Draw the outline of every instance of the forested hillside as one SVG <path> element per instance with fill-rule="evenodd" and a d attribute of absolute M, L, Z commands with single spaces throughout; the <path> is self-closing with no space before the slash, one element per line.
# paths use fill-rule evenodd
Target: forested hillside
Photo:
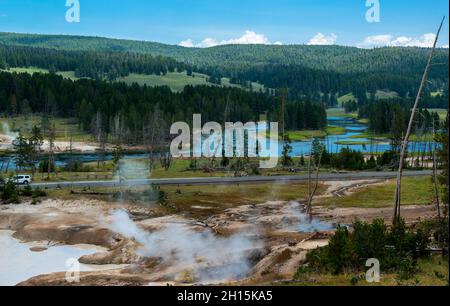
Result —
<path fill-rule="evenodd" d="M 106 52 L 110 57 L 111 52 L 124 52 L 129 57 L 144 61 L 138 54 L 149 54 L 155 56 L 164 56 L 164 61 L 170 62 L 170 68 L 183 63 L 192 69 L 210 75 L 212 80 L 227 76 L 236 84 L 244 84 L 249 81 L 259 82 L 270 88 L 288 87 L 292 98 L 333 99 L 335 94 L 346 94 L 351 92 L 363 99 L 367 92 L 382 90 L 396 91 L 401 97 L 413 96 L 417 89 L 430 50 L 422 48 L 383 48 L 367 50 L 352 47 L 291 45 L 282 46 L 268 45 L 229 45 L 203 49 L 199 48 L 186 48 L 158 43 L 122 40 L 93 37 L 38 35 L 0 33 L 0 44 L 27 46 L 66 50 Z M 437 52 L 430 74 L 429 92 L 448 88 L 448 50 L 440 48 Z M 171 61 L 165 57 L 175 58 Z M 120 74 L 124 69 L 118 69 Z"/>
<path fill-rule="evenodd" d="M 169 72 L 180 71 L 193 71 L 189 66 L 168 57 L 156 56 L 145 54 L 122 52 L 124 53 L 114 52 L 76 51 L 62 51 L 46 48 L 34 48 L 18 46 L 9 46 L 0 44 L 0 69 L 4 69 L 7 67 L 37 67 L 47 69 L 51 72 L 62 71 L 74 71 L 76 77 L 86 77 L 96 79 L 103 79 L 114 80 L 120 77 L 128 76 L 131 73 L 163 75 Z"/>
<path fill-rule="evenodd" d="M 395 48 L 361 49 L 353 47 L 335 46 L 279 45 L 228 45 L 209 48 L 188 48 L 151 42 L 112 39 L 96 37 L 73 36 L 0 33 L 0 43 L 11 45 L 17 45 L 50 48 L 62 50 L 96 51 L 109 52 L 128 52 L 167 56 L 175 59 L 202 67 L 217 66 L 226 70 L 246 68 L 246 66 L 277 65 L 299 65 L 313 69 L 334 71 L 342 73 L 357 73 L 386 72 L 398 74 L 414 74 L 422 72 L 426 59 L 427 49 L 421 48 Z M 436 56 L 436 61 L 445 64 L 440 67 L 436 67 L 432 69 L 431 77 L 446 77 L 448 69 L 448 49 L 439 49 Z"/>

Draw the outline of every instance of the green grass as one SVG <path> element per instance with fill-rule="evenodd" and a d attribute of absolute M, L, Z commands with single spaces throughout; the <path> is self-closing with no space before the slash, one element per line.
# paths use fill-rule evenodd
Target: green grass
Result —
<path fill-rule="evenodd" d="M 208 75 L 196 73 L 189 77 L 186 72 L 170 72 L 165 75 L 154 75 L 132 74 L 128 76 L 118 79 L 118 81 L 122 81 L 128 84 L 136 83 L 140 85 L 155 86 L 166 86 L 170 87 L 173 91 L 178 92 L 182 91 L 185 86 L 189 85 L 196 86 L 202 85 L 215 86 L 219 86 L 208 82 L 207 83 Z M 239 85 L 231 84 L 228 78 L 222 78 L 222 86 L 231 87 L 240 87 Z M 256 83 L 252 83 L 253 91 L 257 91 L 264 90 L 264 86 L 260 84 Z"/>
<path fill-rule="evenodd" d="M 289 137 L 291 141 L 308 141 L 312 139 L 313 138 L 323 138 L 327 136 L 328 135 L 340 135 L 345 133 L 346 132 L 345 128 L 341 127 L 328 126 L 325 130 L 308 130 L 292 131 L 288 131 L 286 132 Z M 270 137 L 270 133 L 268 131 L 267 133 L 267 137 Z"/>
<path fill-rule="evenodd" d="M 251 82 L 252 86 L 252 90 L 253 92 L 257 92 L 264 91 L 265 90 L 265 86 L 262 84 L 255 82 Z M 238 85 L 230 83 L 230 79 L 228 78 L 222 78 L 222 85 L 228 87 L 241 87 Z"/>
<path fill-rule="evenodd" d="M 163 169 L 158 161 L 155 167 L 150 174 L 148 167 L 148 160 L 143 158 L 137 159 L 126 159 L 126 168 L 122 172 L 122 177 L 127 180 L 134 179 L 142 179 L 151 178 L 155 179 L 172 178 L 197 178 L 220 177 L 230 177 L 234 176 L 234 171 L 220 170 L 212 172 L 205 172 L 202 167 L 210 165 L 210 160 L 205 158 L 197 159 L 197 170 L 193 170 L 189 168 L 190 164 L 190 160 L 184 159 L 173 159 L 171 167 L 167 170 Z M 89 171 L 79 172 L 67 172 L 59 167 L 57 175 L 52 174 L 49 181 L 53 182 L 82 181 L 88 181 L 118 179 L 113 174 L 113 166 L 112 161 L 106 161 L 103 165 L 101 162 L 99 168 L 97 162 L 84 163 L 83 166 L 87 167 Z M 273 169 L 260 169 L 260 175 L 265 176 L 269 176 L 292 175 L 293 173 L 281 168 Z M 36 182 L 47 181 L 47 174 L 42 175 L 38 173 L 33 180 Z M 293 158 L 295 164 L 299 164 L 299 158 Z M 296 176 L 303 172 L 297 172 Z M 28 170 L 22 173 L 31 172 Z M 7 177 L 10 176 L 6 174 L 3 176 Z"/>
<path fill-rule="evenodd" d="M 27 73 L 31 74 L 38 73 L 46 74 L 49 73 L 49 70 L 41 68 L 33 67 L 13 67 L 15 68 L 11 68 L 8 70 L 3 70 L 1 71 L 20 73 Z M 74 80 L 79 80 L 79 78 L 75 76 L 75 72 L 73 71 L 58 71 L 60 72 L 56 72 L 56 74 L 61 76 L 64 78 Z"/>
<path fill-rule="evenodd" d="M 370 120 L 369 122 L 369 119 L 363 118 L 362 119 L 358 119 L 357 122 L 357 123 L 364 124 L 369 124 Z"/>
<path fill-rule="evenodd" d="M 436 97 L 444 94 L 445 93 L 441 90 L 439 91 L 431 92 L 431 97 Z"/>
<path fill-rule="evenodd" d="M 409 139 L 411 141 L 422 141 L 426 142 L 430 141 L 434 141 L 434 137 L 433 133 L 426 133 L 420 136 L 416 135 L 417 134 L 412 134 Z"/>
<path fill-rule="evenodd" d="M 289 137 L 291 141 L 306 141 L 317 137 L 322 138 L 326 136 L 326 132 L 325 131 L 317 130 L 303 130 L 299 131 L 288 131 L 287 134 Z"/>
<path fill-rule="evenodd" d="M 398 97 L 398 94 L 396 92 L 390 91 L 386 91 L 378 90 L 375 95 L 376 99 L 382 100 L 385 99 L 390 99 Z"/>
<path fill-rule="evenodd" d="M 345 95 L 344 96 L 338 97 L 338 104 L 341 105 L 344 103 L 354 100 L 356 100 L 356 97 L 351 93 Z"/>
<path fill-rule="evenodd" d="M 38 173 L 37 172 L 33 178 L 33 183 L 50 182 L 70 182 L 85 181 L 106 180 L 110 180 L 115 179 L 111 172 L 103 172 L 93 171 L 91 172 L 75 172 L 77 173 L 69 172 L 59 172 L 56 174 L 51 174 L 50 179 L 51 180 L 47 180 L 47 174 Z"/>
<path fill-rule="evenodd" d="M 50 72 L 46 69 L 45 69 L 34 67 L 26 67 L 28 68 L 20 67 L 16 67 L 12 68 L 9 68 L 9 70 L 1 70 L 4 71 L 20 73 L 27 73 L 31 74 L 38 73 L 45 73 L 43 74 Z"/>
<path fill-rule="evenodd" d="M 70 140 L 71 135 L 74 141 L 87 141 L 92 140 L 91 135 L 79 129 L 78 125 L 75 119 L 55 118 L 50 121 L 55 124 L 56 130 L 56 140 L 62 141 L 66 141 Z M 28 116 L 21 116 L 10 118 L 0 118 L 0 131 L 3 132 L 3 123 L 8 124 L 10 131 L 17 132 L 21 131 L 25 136 L 28 136 L 30 132 L 35 125 L 40 127 L 41 121 L 41 116 L 33 115 Z"/>
<path fill-rule="evenodd" d="M 328 126 L 326 129 L 327 136 L 328 135 L 341 135 L 346 133 L 346 129 L 344 127 L 334 126 Z"/>
<path fill-rule="evenodd" d="M 75 81 L 81 79 L 75 76 L 75 72 L 73 71 L 59 71 L 61 72 L 57 72 L 56 74 L 62 76 L 64 78 L 69 79 Z"/>
<path fill-rule="evenodd" d="M 203 171 L 203 166 L 210 166 L 210 160 L 205 158 L 197 159 L 197 170 L 193 170 L 189 169 L 190 164 L 190 160 L 184 159 L 174 159 L 171 167 L 167 171 L 161 167 L 158 163 L 155 169 L 152 171 L 151 178 L 181 178 L 204 177 L 229 177 L 234 175 L 234 171 L 219 170 L 211 173 Z M 293 175 L 292 173 L 284 170 L 275 168 L 276 169 L 261 169 L 261 176 Z M 297 164 L 299 163 L 299 158 L 293 158 L 294 163 Z M 230 162 L 234 162 L 233 160 Z"/>
<path fill-rule="evenodd" d="M 327 109 L 327 115 L 333 117 L 337 117 L 348 118 L 357 119 L 358 115 L 357 113 L 346 113 L 344 108 L 329 108 L 331 109 Z"/>
<path fill-rule="evenodd" d="M 152 178 L 181 178 L 204 177 L 218 177 L 229 176 L 232 174 L 224 171 L 217 171 L 212 173 L 208 173 L 202 170 L 201 169 L 202 165 L 208 165 L 210 160 L 204 159 L 200 159 L 196 162 L 199 169 L 195 171 L 189 169 L 190 164 L 190 160 L 184 159 L 174 159 L 171 166 L 169 170 L 162 169 L 158 162 L 158 164 L 152 172 Z"/>
<path fill-rule="evenodd" d="M 384 142 L 388 141 L 388 140 L 390 136 L 389 134 L 380 134 L 369 132 L 365 132 L 355 135 L 351 136 L 348 138 L 354 139 L 358 139 L 365 138 L 370 139 L 375 141 Z M 422 141 L 426 142 L 435 140 L 434 139 L 434 137 L 432 133 L 425 133 L 425 134 L 418 136 L 420 135 L 413 134 L 410 136 L 409 141 Z"/>
<path fill-rule="evenodd" d="M 366 145 L 370 145 L 371 143 L 372 142 L 362 141 L 339 141 L 334 144 L 338 145 L 349 146 Z"/>
<path fill-rule="evenodd" d="M 215 86 L 219 86 L 206 81 L 210 76 L 194 72 L 192 76 L 188 76 L 186 72 L 170 72 L 165 75 L 153 75 L 137 74 L 133 73 L 125 77 L 117 79 L 117 81 L 121 81 L 130 85 L 136 83 L 142 86 L 144 85 L 151 86 L 168 86 L 175 92 L 179 92 L 183 90 L 185 86 L 189 85 L 196 86 L 202 85 Z M 6 71 L 20 73 L 27 73 L 31 74 L 36 73 L 49 73 L 48 69 L 43 69 L 35 67 L 16 67 L 1 71 Z M 81 78 L 76 77 L 74 71 L 60 71 L 55 73 L 67 79 L 75 81 Z M 222 78 L 222 86 L 229 87 L 245 88 L 235 84 L 231 84 L 229 78 Z M 256 92 L 264 91 L 265 86 L 256 82 L 252 82 L 252 90 Z"/>
<path fill-rule="evenodd" d="M 298 281 L 290 282 L 284 285 L 293 286 L 350 286 L 352 278 L 359 275 L 361 278 L 357 285 L 360 286 L 448 286 L 449 272 L 448 273 L 449 264 L 448 257 L 443 257 L 440 255 L 436 255 L 429 258 L 418 260 L 418 271 L 414 276 L 407 280 L 400 280 L 397 274 L 391 272 L 387 273 L 381 272 L 381 278 L 380 283 L 369 283 L 365 281 L 365 273 L 346 273 L 335 275 L 328 273 L 307 273 L 301 276 Z"/>
<path fill-rule="evenodd" d="M 321 200 L 317 205 L 325 206 L 348 207 L 359 207 L 372 208 L 389 207 L 393 205 L 396 185 L 395 180 L 389 180 L 386 184 L 367 187 L 368 188 L 361 189 L 350 195 L 340 198 L 335 197 Z M 433 189 L 431 179 L 430 177 L 422 177 L 418 178 L 404 178 L 402 185 L 402 205 L 427 205 L 432 203 L 433 193 Z"/>
<path fill-rule="evenodd" d="M 354 139 L 358 139 L 365 138 L 374 140 L 378 140 L 383 141 L 388 139 L 389 135 L 387 134 L 378 134 L 369 132 L 366 132 L 351 136 L 348 138 Z"/>
<path fill-rule="evenodd" d="M 399 96 L 398 95 L 397 93 L 392 91 L 388 91 L 378 90 L 375 94 L 375 98 L 380 100 L 385 99 L 391 99 Z M 357 98 L 351 93 L 338 97 L 338 104 L 341 105 L 342 105 L 347 102 L 352 101 L 357 101 Z M 370 96 L 371 95 L 367 94 L 367 97 L 370 98 Z"/>
<path fill-rule="evenodd" d="M 136 83 L 140 85 L 155 86 L 166 86 L 170 87 L 174 91 L 179 92 L 183 90 L 186 85 L 213 85 L 207 82 L 208 76 L 201 74 L 193 74 L 193 76 L 188 76 L 185 72 L 181 73 L 177 72 L 170 72 L 165 75 L 154 75 L 132 74 L 128 76 L 118 79 L 118 81 L 123 81 L 128 84 Z"/>
<path fill-rule="evenodd" d="M 193 206 L 204 207 L 200 213 L 204 213 L 207 217 L 222 210 L 235 206 L 264 203 L 268 201 L 286 201 L 304 199 L 307 193 L 307 184 L 301 183 L 283 183 L 257 184 L 212 185 L 196 186 L 164 186 L 160 188 L 167 193 L 169 202 L 175 204 L 178 209 L 185 212 L 191 211 Z M 320 194 L 326 189 L 321 184 L 317 193 Z M 181 190 L 181 194 L 177 193 L 177 189 Z"/>
<path fill-rule="evenodd" d="M 440 120 L 445 120 L 447 116 L 448 110 L 449 109 L 428 109 L 429 112 L 438 113 L 438 114 L 440 118 Z"/>

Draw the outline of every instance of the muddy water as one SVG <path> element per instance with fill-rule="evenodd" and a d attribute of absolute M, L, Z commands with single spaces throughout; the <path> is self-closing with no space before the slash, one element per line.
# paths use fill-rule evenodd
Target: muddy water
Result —
<path fill-rule="evenodd" d="M 82 256 L 104 251 L 104 249 L 99 247 L 87 245 L 67 246 L 58 246 L 50 247 L 46 250 L 41 252 L 34 252 L 30 250 L 31 247 L 40 246 L 44 244 L 28 243 L 23 243 L 12 237 L 12 231 L 0 231 L 0 286 L 11 286 L 35 276 L 57 272 L 62 272 L 67 271 L 66 261 L 73 258 L 77 260 Z M 91 271 L 105 270 L 115 268 L 114 266 L 94 266 L 79 264 L 80 272 Z"/>

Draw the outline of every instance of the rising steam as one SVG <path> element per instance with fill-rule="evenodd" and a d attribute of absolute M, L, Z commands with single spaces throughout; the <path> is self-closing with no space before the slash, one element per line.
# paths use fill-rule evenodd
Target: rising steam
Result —
<path fill-rule="evenodd" d="M 19 135 L 19 133 L 13 132 L 12 132 L 8 123 L 4 122 L 2 124 L 2 134 L 12 141 L 12 140 L 16 139 Z"/>
<path fill-rule="evenodd" d="M 203 281 L 224 281 L 246 276 L 251 269 L 251 265 L 249 261 L 249 256 L 253 250 L 261 250 L 263 246 L 262 242 L 251 238 L 249 234 L 246 235 L 241 233 L 233 235 L 229 237 L 216 237 L 211 230 L 195 231 L 187 226 L 180 224 L 169 224 L 159 231 L 151 233 L 140 229 L 130 218 L 126 212 L 122 210 L 118 210 L 112 214 L 109 228 L 127 238 L 134 239 L 143 246 L 138 252 L 140 256 L 151 258 L 159 258 L 172 265 L 178 265 L 186 267 L 191 267 L 194 271 L 198 280 Z"/>

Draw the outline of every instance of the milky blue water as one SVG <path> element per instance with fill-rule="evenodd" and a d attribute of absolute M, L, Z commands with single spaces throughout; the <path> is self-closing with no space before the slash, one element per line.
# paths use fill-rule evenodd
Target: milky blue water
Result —
<path fill-rule="evenodd" d="M 23 243 L 12 237 L 12 231 L 0 231 L 0 286 L 11 286 L 35 276 L 57 272 L 64 272 L 75 266 L 79 267 L 79 271 L 91 271 L 114 268 L 114 266 L 97 266 L 78 264 L 78 258 L 98 252 L 103 251 L 105 249 L 89 245 L 69 246 L 65 245 L 50 247 L 46 250 L 41 252 L 31 252 L 30 247 L 34 244 Z"/>

